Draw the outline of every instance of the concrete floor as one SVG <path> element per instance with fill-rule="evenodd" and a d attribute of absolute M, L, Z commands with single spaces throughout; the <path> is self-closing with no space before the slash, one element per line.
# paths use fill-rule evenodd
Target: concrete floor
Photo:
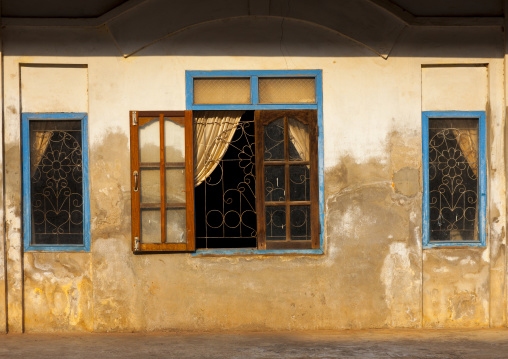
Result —
<path fill-rule="evenodd" d="M 303 358 L 426 358 L 452 359 L 483 358 L 489 359 L 508 358 L 508 329 L 482 329 L 480 330 L 376 330 L 292 332 L 262 332 L 190 333 L 148 333 L 126 334 L 16 334 L 0 335 L 0 358 L 71 358 L 75 359 L 88 358 L 100 359 L 105 358 L 205 358 L 210 359 L 221 358 Z"/>

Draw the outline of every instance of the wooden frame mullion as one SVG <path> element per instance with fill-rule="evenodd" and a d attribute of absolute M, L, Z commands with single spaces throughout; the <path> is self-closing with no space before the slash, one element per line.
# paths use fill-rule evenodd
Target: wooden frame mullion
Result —
<path fill-rule="evenodd" d="M 258 249 L 266 249 L 266 215 L 265 202 L 264 198 L 265 194 L 264 190 L 265 186 L 264 169 L 265 165 L 264 160 L 264 146 L 263 125 L 260 111 L 255 111 L 254 119 L 255 121 L 255 151 L 256 173 L 256 192 L 255 196 L 256 200 L 257 235 L 257 245 Z"/>
<path fill-rule="evenodd" d="M 284 205 L 286 210 L 286 242 L 290 241 L 291 237 L 290 214 L 290 192 L 289 188 L 290 184 L 289 171 L 290 167 L 289 166 L 289 123 L 287 114 L 284 118 L 284 157 L 285 189 L 284 194 L 285 201 Z"/>
<path fill-rule="evenodd" d="M 319 187 L 318 164 L 318 136 L 317 115 L 315 111 L 309 113 L 310 120 L 308 124 L 309 126 L 309 134 L 310 138 L 309 145 L 310 173 L 311 171 L 310 182 L 310 195 L 311 205 L 310 203 L 312 249 L 316 249 L 320 248 L 320 234 L 319 197 Z"/>
<path fill-rule="evenodd" d="M 130 111 L 129 122 L 130 120 L 130 133 L 131 155 L 131 209 L 131 222 L 132 244 L 132 250 L 135 251 L 139 250 L 140 238 L 140 202 L 139 181 L 140 175 L 139 152 L 139 134 L 137 120 L 137 111 Z"/>
<path fill-rule="evenodd" d="M 186 251 L 195 251 L 195 229 L 194 196 L 194 148 L 193 111 L 185 111 L 184 119 L 185 131 L 185 162 L 186 208 L 186 222 L 187 236 Z"/>
<path fill-rule="evenodd" d="M 165 142 L 164 119 L 164 115 L 160 113 L 159 118 L 160 146 L 160 179 L 161 201 L 161 244 L 166 242 L 166 188 L 165 174 L 166 176 L 165 163 Z"/>

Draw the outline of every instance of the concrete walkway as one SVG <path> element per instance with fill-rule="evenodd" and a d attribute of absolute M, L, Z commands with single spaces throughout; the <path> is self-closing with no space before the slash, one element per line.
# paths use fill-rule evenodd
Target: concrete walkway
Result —
<path fill-rule="evenodd" d="M 427 358 L 452 359 L 483 358 L 487 359 L 508 358 L 508 329 L 482 329 L 480 330 L 370 330 L 294 332 L 254 332 L 196 333 L 154 333 L 120 334 L 18 334 L 0 335 L 0 358 L 71 358 L 75 359 L 88 358 L 98 359 L 107 358 L 232 358 L 361 358 Z"/>

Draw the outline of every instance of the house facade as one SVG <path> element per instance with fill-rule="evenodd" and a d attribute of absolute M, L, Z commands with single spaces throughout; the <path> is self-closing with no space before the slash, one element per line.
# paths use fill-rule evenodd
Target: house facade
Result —
<path fill-rule="evenodd" d="M 2 113 L 0 267 L 0 332 L 119 332 L 173 330 L 299 330 L 369 328 L 446 328 L 501 327 L 507 326 L 506 197 L 506 45 L 504 5 L 495 1 L 416 5 L 408 1 L 191 1 L 185 5 L 155 0 L 129 0 L 40 8 L 35 3 L 2 1 Z"/>

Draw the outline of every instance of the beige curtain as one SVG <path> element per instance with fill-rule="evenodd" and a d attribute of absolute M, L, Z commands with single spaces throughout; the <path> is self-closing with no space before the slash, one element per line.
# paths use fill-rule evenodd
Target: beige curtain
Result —
<path fill-rule="evenodd" d="M 453 130 L 453 134 L 457 140 L 462 153 L 468 162 L 473 172 L 477 177 L 478 173 L 478 129 L 461 129 L 460 131 L 456 130 Z"/>
<path fill-rule="evenodd" d="M 200 113 L 194 119 L 194 151 L 195 155 L 194 164 L 194 182 L 196 187 L 204 181 L 215 169 L 226 152 L 241 118 L 243 111 L 205 111 Z"/>
<path fill-rule="evenodd" d="M 30 166 L 30 172 L 31 176 L 33 176 L 37 167 L 42 159 L 51 139 L 52 133 L 48 131 L 39 131 L 35 133 L 34 140 L 30 150 L 30 157 L 31 161 Z"/>
<path fill-rule="evenodd" d="M 298 153 L 303 161 L 309 161 L 310 156 L 309 153 L 310 149 L 309 142 L 309 131 L 308 126 L 293 118 L 289 118 L 289 134 L 291 143 L 294 145 Z"/>

